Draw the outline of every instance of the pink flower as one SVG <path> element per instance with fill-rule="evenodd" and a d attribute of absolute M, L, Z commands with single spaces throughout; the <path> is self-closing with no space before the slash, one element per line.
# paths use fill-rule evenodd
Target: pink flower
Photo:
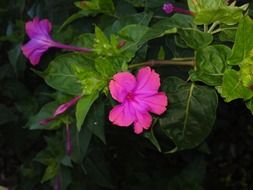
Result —
<path fill-rule="evenodd" d="M 195 14 L 191 11 L 176 7 L 171 3 L 166 3 L 163 5 L 163 9 L 162 7 L 163 11 L 167 14 L 170 14 L 175 12 L 179 13 L 184 14 L 194 15 Z"/>
<path fill-rule="evenodd" d="M 52 117 L 45 119 L 41 120 L 40 123 L 42 125 L 46 125 L 51 121 L 55 120 L 57 116 L 61 115 L 62 114 L 66 111 L 71 107 L 76 104 L 81 97 L 82 96 L 76 96 L 76 97 L 70 100 L 70 101 L 60 105 L 61 106 L 58 106 L 56 110 L 54 112 Z"/>
<path fill-rule="evenodd" d="M 36 65 L 39 63 L 40 59 L 44 52 L 45 52 L 51 47 L 53 47 L 65 49 L 72 51 L 90 52 L 92 50 L 88 48 L 81 48 L 73 46 L 62 44 L 58 42 L 52 40 L 51 36 L 49 35 L 52 29 L 52 24 L 47 19 L 39 20 L 39 18 L 35 18 L 31 21 L 28 21 L 26 24 L 25 29 L 26 27 L 26 32 L 30 39 L 26 44 L 21 47 L 23 53 L 30 61 L 32 65 Z"/>
<path fill-rule="evenodd" d="M 123 127 L 130 126 L 133 122 L 134 126 L 134 132 L 137 134 L 143 133 L 143 129 L 147 129 L 151 126 L 152 122 L 152 118 L 149 112 L 159 115 L 165 112 L 168 102 L 167 97 L 164 92 L 158 92 L 160 85 L 160 79 L 159 75 L 153 70 L 149 67 L 145 67 L 140 69 L 138 73 L 136 79 L 131 73 L 127 72 L 123 72 L 116 74 L 110 82 L 109 87 L 112 97 L 116 100 L 121 103 L 121 104 L 114 107 L 110 112 L 109 116 L 109 120 L 114 124 Z"/>

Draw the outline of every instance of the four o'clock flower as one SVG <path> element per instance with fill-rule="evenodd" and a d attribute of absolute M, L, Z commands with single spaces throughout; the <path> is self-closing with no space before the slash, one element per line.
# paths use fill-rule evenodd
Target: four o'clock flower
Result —
<path fill-rule="evenodd" d="M 165 13 L 168 14 L 176 12 L 177 13 L 186 14 L 193 15 L 195 14 L 191 11 L 176 7 L 171 3 L 166 3 L 162 6 L 164 7 L 162 8 Z"/>
<path fill-rule="evenodd" d="M 26 44 L 21 47 L 23 53 L 30 61 L 32 65 L 36 65 L 39 63 L 40 59 L 44 52 L 46 52 L 49 48 L 53 47 L 60 48 L 72 51 L 88 52 L 92 51 L 91 49 L 87 48 L 82 48 L 68 45 L 62 44 L 53 40 L 50 35 L 50 33 L 52 29 L 52 24 L 46 19 L 40 20 L 39 18 L 35 18 L 31 21 L 28 21 L 25 26 L 26 32 L 30 39 Z"/>
<path fill-rule="evenodd" d="M 143 133 L 143 129 L 147 129 L 151 126 L 152 118 L 149 112 L 159 115 L 165 112 L 168 102 L 166 94 L 163 92 L 158 92 L 160 85 L 160 79 L 159 75 L 153 70 L 149 67 L 145 67 L 140 69 L 136 77 L 128 72 L 122 72 L 114 75 L 109 85 L 110 93 L 114 99 L 121 103 L 121 104 L 114 107 L 110 112 L 109 116 L 109 120 L 115 125 L 123 127 L 127 127 L 134 123 L 134 132 L 137 134 Z"/>
<path fill-rule="evenodd" d="M 76 104 L 81 97 L 82 96 L 76 96 L 76 97 L 65 103 L 58 106 L 54 112 L 52 116 L 52 117 L 42 120 L 40 122 L 41 125 L 46 125 L 51 121 L 55 120 L 57 117 L 58 116 L 62 114 L 66 111 L 71 107 Z"/>

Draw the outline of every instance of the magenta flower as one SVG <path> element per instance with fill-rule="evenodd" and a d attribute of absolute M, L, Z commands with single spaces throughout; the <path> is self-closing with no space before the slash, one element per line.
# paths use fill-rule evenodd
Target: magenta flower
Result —
<path fill-rule="evenodd" d="M 114 99 L 121 103 L 121 104 L 114 107 L 110 112 L 109 116 L 109 120 L 114 124 L 123 127 L 129 127 L 133 122 L 134 126 L 134 132 L 137 134 L 143 133 L 143 129 L 147 129 L 151 126 L 152 122 L 152 118 L 149 112 L 159 115 L 165 112 L 168 102 L 167 97 L 164 92 L 158 92 L 160 85 L 160 79 L 159 75 L 153 70 L 149 67 L 145 67 L 140 69 L 138 73 L 136 79 L 131 73 L 127 72 L 122 72 L 114 75 L 109 85 L 110 93 Z"/>
<path fill-rule="evenodd" d="M 40 122 L 41 125 L 46 125 L 51 121 L 55 120 L 57 116 L 61 115 L 62 114 L 66 111 L 71 107 L 76 104 L 81 97 L 82 96 L 78 96 L 74 98 L 70 100 L 70 101 L 60 105 L 61 106 L 58 106 L 56 110 L 54 112 L 52 117 L 42 120 Z"/>
<path fill-rule="evenodd" d="M 166 3 L 162 6 L 164 7 L 162 8 L 163 10 L 166 14 L 170 14 L 175 12 L 185 14 L 193 15 L 195 14 L 191 11 L 176 7 L 171 3 Z"/>
<path fill-rule="evenodd" d="M 21 47 L 23 53 L 30 61 L 32 65 L 36 65 L 39 63 L 40 59 L 44 52 L 46 52 L 49 48 L 53 47 L 60 48 L 72 51 L 90 52 L 92 50 L 88 48 L 83 48 L 62 44 L 60 43 L 52 40 L 51 36 L 49 35 L 51 31 L 52 27 L 52 24 L 47 19 L 39 20 L 39 18 L 35 18 L 31 21 L 26 22 L 26 32 L 30 39 L 26 44 Z"/>

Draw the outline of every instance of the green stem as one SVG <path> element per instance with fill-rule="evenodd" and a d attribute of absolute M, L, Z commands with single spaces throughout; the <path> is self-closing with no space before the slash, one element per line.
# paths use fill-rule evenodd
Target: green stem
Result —
<path fill-rule="evenodd" d="M 211 34 L 215 34 L 222 31 L 229 30 L 235 30 L 238 28 L 236 27 L 232 27 L 228 28 L 219 28 L 211 32 Z"/>
<path fill-rule="evenodd" d="M 207 32 L 208 30 L 208 25 L 206 24 L 204 24 L 204 32 Z"/>
<path fill-rule="evenodd" d="M 214 22 L 207 32 L 210 33 L 212 33 L 215 28 L 217 28 L 215 27 L 221 23 L 219 21 L 215 21 L 217 22 Z"/>
<path fill-rule="evenodd" d="M 145 66 L 150 66 L 167 65 L 171 65 L 186 66 L 190 66 L 194 67 L 195 63 L 195 61 L 193 59 L 189 60 L 188 58 L 188 61 L 184 61 L 178 60 L 180 61 L 174 60 L 151 60 L 146 62 L 135 64 L 129 65 L 128 68 L 131 69 L 138 67 Z"/>

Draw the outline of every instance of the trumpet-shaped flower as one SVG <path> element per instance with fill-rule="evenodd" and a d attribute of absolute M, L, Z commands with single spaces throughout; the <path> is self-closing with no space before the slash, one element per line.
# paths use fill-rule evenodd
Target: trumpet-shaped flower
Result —
<path fill-rule="evenodd" d="M 143 129 L 147 129 L 151 126 L 152 122 L 152 118 L 149 112 L 159 115 L 165 112 L 168 101 L 166 94 L 163 92 L 158 92 L 160 85 L 160 79 L 159 75 L 153 70 L 149 67 L 145 67 L 140 69 L 136 77 L 128 72 L 122 72 L 114 75 L 109 85 L 110 92 L 113 98 L 122 104 L 116 105 L 110 112 L 109 116 L 109 120 L 115 125 L 123 127 L 127 127 L 134 123 L 134 132 L 137 134 L 143 133 Z"/>
<path fill-rule="evenodd" d="M 60 48 L 72 51 L 90 52 L 92 50 L 88 48 L 82 48 L 68 45 L 62 44 L 53 40 L 50 35 L 50 33 L 52 29 L 52 24 L 47 19 L 39 20 L 39 18 L 35 18 L 31 21 L 28 21 L 25 26 L 26 32 L 28 36 L 31 39 L 26 44 L 21 47 L 23 53 L 30 61 L 32 65 L 36 65 L 39 63 L 40 59 L 44 52 L 46 52 L 49 48 L 53 47 Z"/>
<path fill-rule="evenodd" d="M 162 8 L 163 10 L 166 14 L 170 14 L 175 12 L 178 13 L 192 15 L 196 15 L 191 11 L 187 10 L 180 8 L 179 8 L 175 6 L 171 3 L 165 3 Z"/>
<path fill-rule="evenodd" d="M 52 116 L 52 117 L 45 119 L 41 120 L 40 123 L 42 125 L 46 125 L 51 121 L 55 120 L 57 117 L 58 116 L 64 113 L 65 112 L 71 107 L 76 104 L 81 97 L 82 96 L 76 96 L 76 97 L 65 103 L 58 106 L 54 112 Z"/>

